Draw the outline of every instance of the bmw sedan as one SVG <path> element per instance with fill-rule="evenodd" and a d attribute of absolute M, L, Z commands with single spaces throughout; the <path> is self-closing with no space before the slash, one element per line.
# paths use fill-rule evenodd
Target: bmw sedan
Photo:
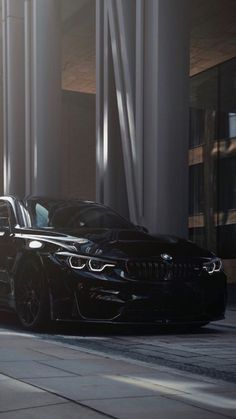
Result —
<path fill-rule="evenodd" d="M 0 310 L 14 310 L 24 328 L 32 330 L 44 327 L 51 320 L 65 320 L 83 322 L 98 322 L 164 325 L 190 325 L 201 326 L 211 321 L 224 318 L 226 299 L 226 276 L 223 270 L 221 260 L 212 253 L 186 240 L 171 236 L 154 236 L 134 225 L 109 208 L 96 203 L 72 199 L 64 200 L 39 197 L 33 197 L 23 200 L 7 196 L 0 198 Z"/>

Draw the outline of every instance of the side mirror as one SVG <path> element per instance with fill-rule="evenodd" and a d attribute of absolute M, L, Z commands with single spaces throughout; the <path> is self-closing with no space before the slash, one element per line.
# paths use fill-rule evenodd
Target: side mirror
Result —
<path fill-rule="evenodd" d="M 9 233 L 10 235 L 12 231 L 11 230 L 11 226 L 10 219 L 7 217 L 0 217 L 0 232 Z"/>

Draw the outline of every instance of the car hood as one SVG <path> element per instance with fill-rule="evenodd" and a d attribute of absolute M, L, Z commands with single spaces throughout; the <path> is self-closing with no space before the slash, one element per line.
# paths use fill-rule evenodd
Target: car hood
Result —
<path fill-rule="evenodd" d="M 212 257 L 212 253 L 199 247 L 191 242 L 177 237 L 166 235 L 153 235 L 137 230 L 87 229 L 79 229 L 81 230 L 61 231 L 29 230 L 23 234 L 26 237 L 48 243 L 54 246 L 61 247 L 74 253 L 105 257 L 113 259 L 142 258 L 155 258 L 166 252 L 173 257 Z"/>

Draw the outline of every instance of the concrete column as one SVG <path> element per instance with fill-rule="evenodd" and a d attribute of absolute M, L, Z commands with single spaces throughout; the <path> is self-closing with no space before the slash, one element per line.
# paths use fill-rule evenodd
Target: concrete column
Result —
<path fill-rule="evenodd" d="M 147 226 L 153 233 L 166 233 L 187 236 L 188 205 L 188 108 L 189 27 L 188 0 L 147 0 L 112 0 L 97 0 L 97 29 L 98 33 L 97 54 L 97 81 L 98 85 L 97 96 L 97 138 L 98 150 L 103 149 L 103 158 L 97 157 L 98 176 L 97 178 L 98 196 L 102 202 L 107 202 L 125 215 L 128 207 L 130 219 L 134 222 Z M 123 187 L 114 189 L 106 187 L 107 179 L 112 179 L 111 175 L 113 167 L 119 167 L 125 180 Z M 117 143 L 121 144 L 122 158 L 117 158 L 118 154 L 113 152 L 118 147 Z M 113 90 L 107 88 L 107 80 L 113 80 L 115 86 Z M 104 165 L 104 146 L 107 153 L 109 164 Z M 123 207 L 118 209 L 117 195 Z M 115 91 L 116 100 L 111 101 Z M 104 55 L 105 59 L 104 64 L 100 58 Z M 118 127 L 113 123 L 118 120 Z M 103 74 L 100 66 L 103 65 Z M 101 18 L 103 9 L 103 21 Z"/>
<path fill-rule="evenodd" d="M 122 36 L 129 40 L 130 30 L 124 33 L 124 29 L 120 23 L 124 21 L 123 8 L 125 6 L 127 10 L 127 14 L 132 17 L 133 8 L 131 4 L 136 4 L 131 0 L 127 0 L 125 4 L 119 1 L 120 8 L 117 7 L 118 3 L 108 0 L 97 0 L 97 21 L 96 25 L 97 31 L 97 52 L 96 56 L 97 62 L 97 110 L 97 200 L 111 206 L 124 215 L 129 216 L 136 222 L 137 220 L 137 205 L 135 181 L 134 166 L 132 162 L 135 151 L 134 138 L 134 132 L 133 103 L 128 103 L 134 99 L 127 95 L 131 93 L 130 72 L 126 65 L 124 68 L 122 64 L 123 57 L 121 53 Z M 124 91 L 128 80 L 129 92 Z M 125 24 L 127 27 L 127 22 L 125 19 Z"/>
<path fill-rule="evenodd" d="M 3 60 L 1 58 L 0 62 L 0 193 L 2 196 L 3 192 L 3 144 L 4 140 L 3 131 Z M 3 33 L 2 27 L 3 23 L 2 10 L 2 2 L 0 2 L 0 57 L 2 58 L 3 57 L 3 53 L 2 48 L 3 47 L 2 42 L 2 31 Z"/>
<path fill-rule="evenodd" d="M 61 192 L 61 158 L 62 154 L 60 137 L 61 127 L 61 40 L 60 17 L 60 9 L 58 0 L 32 0 L 32 61 L 31 108 L 31 133 L 32 158 L 33 162 L 32 169 L 32 178 L 31 193 L 41 195 L 59 196 Z"/>
<path fill-rule="evenodd" d="M 188 207 L 188 142 L 189 86 L 189 36 L 188 1 L 184 0 L 151 0 L 145 2 L 144 77 L 144 129 L 144 222 L 150 230 L 160 233 L 168 233 L 187 237 Z"/>
<path fill-rule="evenodd" d="M 25 127 L 24 122 L 25 118 L 24 105 L 24 0 L 2 0 L 3 32 L 3 80 L 4 102 L 4 115 L 3 119 L 4 129 L 4 148 L 3 152 L 4 178 L 4 194 L 16 194 L 20 196 L 24 195 L 25 179 L 25 149 L 24 145 L 25 131 Z"/>

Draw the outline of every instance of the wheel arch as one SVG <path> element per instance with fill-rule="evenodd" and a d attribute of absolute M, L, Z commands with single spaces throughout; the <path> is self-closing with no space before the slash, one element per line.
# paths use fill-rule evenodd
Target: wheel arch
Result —
<path fill-rule="evenodd" d="M 13 282 L 13 288 L 14 306 L 15 310 L 16 308 L 15 288 L 15 284 L 18 278 L 19 278 L 20 272 L 26 262 L 27 263 L 28 261 L 32 261 L 38 264 L 41 270 L 43 277 L 43 278 L 46 283 L 49 295 L 50 315 L 51 320 L 53 317 L 53 301 L 50 283 L 47 273 L 42 255 L 38 252 L 35 252 L 31 250 L 30 250 L 19 253 L 17 256 L 13 270 L 12 274 Z"/>

